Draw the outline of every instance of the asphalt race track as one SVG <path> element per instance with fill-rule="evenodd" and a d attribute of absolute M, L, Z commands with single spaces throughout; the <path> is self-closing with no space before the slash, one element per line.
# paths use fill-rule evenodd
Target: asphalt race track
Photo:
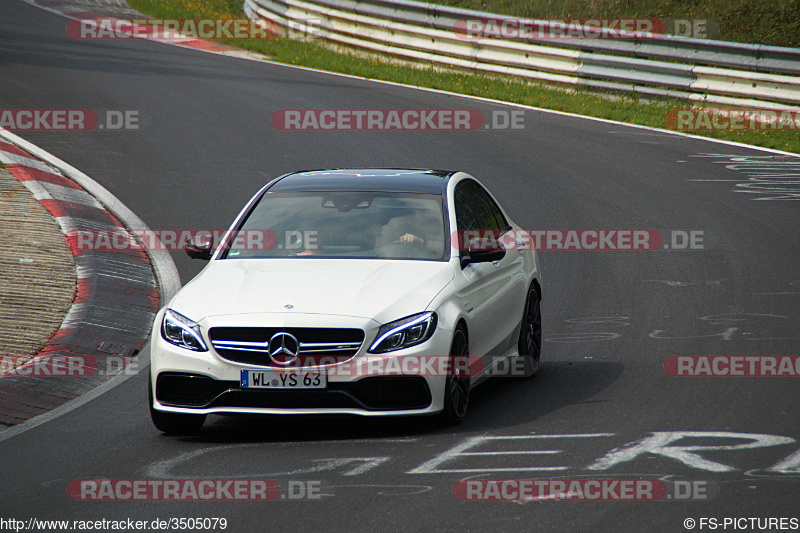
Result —
<path fill-rule="evenodd" d="M 225 517 L 230 531 L 327 530 L 406 530 L 684 531 L 684 520 L 707 518 L 800 518 L 797 495 L 800 490 L 800 377 L 671 377 L 663 364 L 672 355 L 800 355 L 800 203 L 781 200 L 791 188 L 753 189 L 753 175 L 797 171 L 797 158 L 605 122 L 526 110 L 523 129 L 452 132 L 280 132 L 269 123 L 273 111 L 285 109 L 477 109 L 486 116 L 511 108 L 452 96 L 199 52 L 146 41 L 76 41 L 67 36 L 66 20 L 15 0 L 0 2 L 0 108 L 137 110 L 141 128 L 131 131 L 23 132 L 19 134 L 96 179 L 154 229 L 226 228 L 247 199 L 268 180 L 287 171 L 331 167 L 402 167 L 463 169 L 485 182 L 521 227 L 540 229 L 656 229 L 671 243 L 671 231 L 702 232 L 702 249 L 642 251 L 544 251 L 544 346 L 542 371 L 533 381 L 496 379 L 474 390 L 467 421 L 443 430 L 427 419 L 209 418 L 201 435 L 191 438 L 163 437 L 151 424 L 147 409 L 146 370 L 81 407 L 0 443 L 0 517 L 82 520 Z M 546 501 L 510 502 L 460 501 L 452 490 L 458 480 L 470 478 L 646 478 L 695 482 L 713 497 L 688 501 Z M 75 501 L 66 492 L 71 480 L 92 479 L 274 478 L 287 498 L 269 502 Z M 203 265 L 175 252 L 173 258 L 185 284 Z M 319 497 L 294 500 L 288 489 L 302 481 L 319 488 Z"/>

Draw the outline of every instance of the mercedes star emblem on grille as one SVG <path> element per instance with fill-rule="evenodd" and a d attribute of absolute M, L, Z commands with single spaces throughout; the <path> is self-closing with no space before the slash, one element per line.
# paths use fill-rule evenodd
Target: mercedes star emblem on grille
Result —
<path fill-rule="evenodd" d="M 279 365 L 285 366 L 290 364 L 296 360 L 299 352 L 299 342 L 297 338 L 290 334 L 285 332 L 279 332 L 272 336 L 269 342 L 269 355 L 272 361 Z"/>

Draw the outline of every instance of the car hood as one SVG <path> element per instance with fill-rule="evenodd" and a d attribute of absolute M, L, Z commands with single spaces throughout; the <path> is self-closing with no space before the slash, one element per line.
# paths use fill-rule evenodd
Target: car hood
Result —
<path fill-rule="evenodd" d="M 234 259 L 214 260 L 173 298 L 169 306 L 197 322 L 208 317 L 239 314 L 289 312 L 286 306 L 292 305 L 290 312 L 347 316 L 374 319 L 381 323 L 426 310 L 431 301 L 455 276 L 450 263 L 430 261 L 323 259 L 305 258 L 301 259 Z"/>

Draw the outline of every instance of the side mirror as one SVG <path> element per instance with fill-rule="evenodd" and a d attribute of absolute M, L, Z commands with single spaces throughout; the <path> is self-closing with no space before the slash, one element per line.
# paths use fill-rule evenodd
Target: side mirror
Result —
<path fill-rule="evenodd" d="M 197 235 L 188 239 L 184 246 L 184 250 L 189 257 L 193 259 L 210 260 L 213 254 L 213 248 L 214 242 L 212 237 L 208 236 Z"/>
<path fill-rule="evenodd" d="M 478 246 L 476 240 L 469 243 L 468 251 L 462 254 L 460 263 L 462 269 L 472 263 L 481 263 L 498 261 L 504 258 L 506 250 L 498 243 L 494 246 L 488 248 L 485 246 Z"/>

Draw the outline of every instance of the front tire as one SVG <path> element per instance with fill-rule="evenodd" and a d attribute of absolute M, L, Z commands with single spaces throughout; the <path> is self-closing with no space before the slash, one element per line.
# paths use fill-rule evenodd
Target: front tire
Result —
<path fill-rule="evenodd" d="M 533 376 L 538 372 L 540 364 L 541 346 L 542 345 L 541 336 L 542 331 L 541 324 L 541 311 L 540 306 L 541 298 L 535 285 L 530 285 L 521 322 L 519 342 L 518 343 L 518 351 L 523 360 L 523 371 L 522 376 L 528 378 Z"/>
<path fill-rule="evenodd" d="M 156 428 L 165 433 L 171 435 L 192 435 L 198 433 L 205 421 L 206 415 L 202 415 L 164 412 L 154 409 L 154 401 L 152 389 L 152 376 L 148 380 L 148 392 L 150 413 L 152 421 Z"/>
<path fill-rule="evenodd" d="M 454 334 L 450 352 L 452 373 L 446 377 L 444 396 L 444 408 L 441 414 L 441 420 L 444 425 L 454 425 L 459 423 L 465 418 L 468 406 L 470 390 L 470 376 L 464 369 L 463 361 L 456 362 L 456 357 L 468 357 L 468 341 L 465 328 L 459 324 Z"/>

